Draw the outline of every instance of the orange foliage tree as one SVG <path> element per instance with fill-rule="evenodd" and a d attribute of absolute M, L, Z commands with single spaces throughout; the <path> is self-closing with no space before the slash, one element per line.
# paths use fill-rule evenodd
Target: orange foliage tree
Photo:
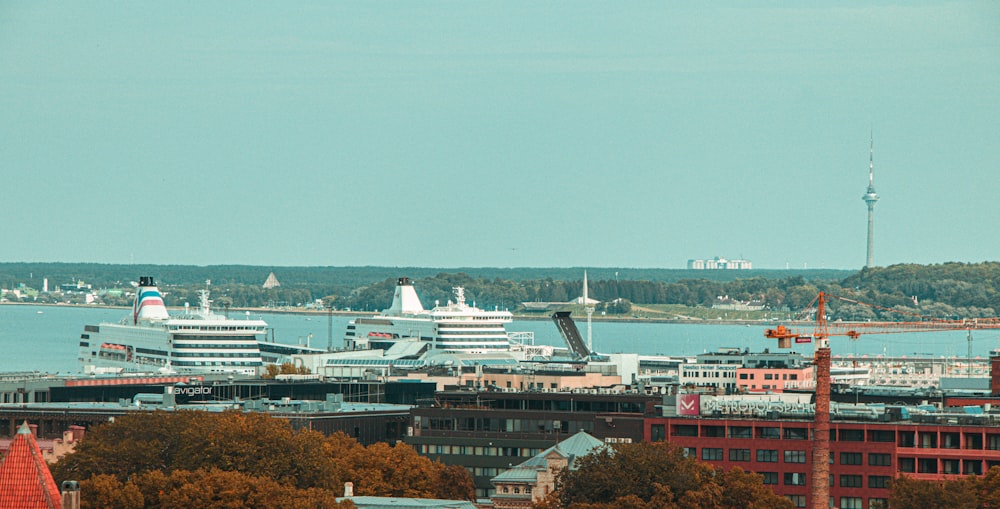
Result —
<path fill-rule="evenodd" d="M 1000 508 L 1000 467 L 992 467 L 983 477 L 969 476 L 946 481 L 924 481 L 902 476 L 892 481 L 888 505 L 894 509 L 965 509 Z"/>
<path fill-rule="evenodd" d="M 792 508 L 789 499 L 777 495 L 765 485 L 760 475 L 746 472 L 738 468 L 725 471 L 684 455 L 680 449 L 664 444 L 637 443 L 620 445 L 614 449 L 602 448 L 577 460 L 576 470 L 564 470 L 558 477 L 556 489 L 553 496 L 537 507 L 575 509 L 606 509 L 626 507 L 636 509 L 766 509 Z"/>
<path fill-rule="evenodd" d="M 56 480 L 79 480 L 94 507 L 120 508 L 147 507 L 246 507 L 334 507 L 334 497 L 343 494 L 344 482 L 354 482 L 356 495 L 461 499 L 471 500 L 475 496 L 471 478 L 462 467 L 449 467 L 420 456 L 408 445 L 375 444 L 366 448 L 341 432 L 328 437 L 310 430 L 293 430 L 287 421 L 264 414 L 232 411 L 217 413 L 192 411 L 158 412 L 129 414 L 89 431 L 86 439 L 51 468 Z"/>

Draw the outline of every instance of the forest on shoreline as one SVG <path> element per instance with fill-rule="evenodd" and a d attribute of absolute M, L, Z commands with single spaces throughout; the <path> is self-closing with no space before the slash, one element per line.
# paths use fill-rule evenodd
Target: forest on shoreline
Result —
<path fill-rule="evenodd" d="M 153 275 L 171 306 L 197 302 L 197 294 L 209 281 L 215 306 L 239 308 L 316 308 L 375 312 L 389 306 L 398 276 L 410 277 L 425 307 L 453 300 L 453 287 L 463 286 L 468 304 L 524 312 L 523 303 L 568 303 L 582 295 L 583 268 L 473 268 L 451 269 L 377 267 L 292 267 L 129 265 L 33 263 L 0 263 L 0 286 L 7 301 L 76 303 L 85 289 L 106 305 L 131 305 L 130 284 L 141 275 Z M 721 307 L 791 312 L 807 309 L 820 291 L 913 314 L 942 318 L 965 318 L 995 316 L 1000 306 L 1000 262 L 950 263 L 926 265 L 904 264 L 851 271 L 837 270 L 708 270 L 587 268 L 589 296 L 600 301 L 599 311 L 612 315 L 630 315 L 638 305 L 665 308 L 672 306 L 690 309 Z M 830 305 L 831 318 L 848 320 L 897 319 L 889 312 L 857 304 L 836 301 Z M 79 295 L 37 291 L 45 277 L 51 290 L 67 283 L 80 288 Z M 273 271 L 281 286 L 265 289 L 262 284 Z"/>

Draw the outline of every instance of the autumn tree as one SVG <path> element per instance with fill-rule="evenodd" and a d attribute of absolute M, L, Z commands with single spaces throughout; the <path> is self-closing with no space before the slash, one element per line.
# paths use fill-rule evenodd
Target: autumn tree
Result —
<path fill-rule="evenodd" d="M 341 432 L 328 437 L 310 430 L 293 430 L 287 421 L 261 413 L 180 411 L 176 412 L 131 413 L 91 430 L 73 453 L 67 455 L 51 468 L 56 481 L 75 479 L 89 492 L 95 493 L 95 507 L 121 508 L 144 507 L 192 507 L 205 503 L 205 507 L 267 507 L 330 506 L 307 501 L 326 500 L 334 494 L 341 494 L 345 482 L 354 482 L 357 495 L 460 499 L 474 499 L 472 479 L 463 468 L 446 466 L 418 455 L 409 445 L 374 444 L 366 448 Z M 231 497 L 212 505 L 196 487 L 216 484 Z M 282 503 L 271 504 L 260 493 L 280 494 Z"/>
<path fill-rule="evenodd" d="M 904 476 L 894 479 L 890 486 L 889 506 L 895 509 L 951 509 L 1000 508 L 1000 467 L 993 467 L 982 477 L 970 476 L 944 481 L 919 480 Z"/>
<path fill-rule="evenodd" d="M 724 471 L 686 456 L 680 449 L 664 444 L 635 443 L 621 445 L 614 449 L 602 448 L 577 460 L 576 470 L 564 470 L 558 477 L 555 495 L 545 507 L 572 509 L 606 509 L 624 507 L 639 509 L 756 509 L 791 508 L 791 501 L 777 495 L 763 484 L 761 476 L 736 469 Z"/>
<path fill-rule="evenodd" d="M 168 474 L 175 470 L 195 470 L 212 467 L 266 477 L 301 488 L 311 487 L 334 488 L 329 484 L 332 462 L 317 445 L 323 442 L 324 436 L 317 432 L 305 430 L 293 431 L 287 422 L 262 413 L 181 411 L 180 412 L 131 413 L 117 418 L 115 422 L 100 426 L 88 433 L 87 439 L 81 442 L 73 453 L 60 460 L 52 469 L 56 479 L 86 479 L 99 474 L 113 475 L 122 480 L 157 469 Z"/>
<path fill-rule="evenodd" d="M 97 475 L 82 483 L 81 488 L 88 495 L 81 500 L 81 509 L 138 509 L 142 508 L 157 509 L 177 508 L 198 509 L 237 509 L 251 507 L 262 509 L 308 509 L 323 507 L 348 509 L 355 506 L 350 502 L 337 503 L 335 492 L 316 488 L 300 489 L 279 483 L 271 479 L 251 476 L 244 473 L 213 469 L 196 471 L 174 470 L 169 476 L 157 470 L 140 475 L 123 483 L 111 475 Z"/>
<path fill-rule="evenodd" d="M 332 476 L 340 487 L 346 482 L 353 482 L 355 494 L 360 495 L 447 499 L 458 500 L 474 500 L 475 492 L 472 478 L 464 468 L 459 466 L 448 466 L 419 455 L 413 448 L 405 444 L 390 445 L 385 443 L 376 443 L 365 448 L 343 433 L 335 433 L 325 440 L 324 447 L 329 456 L 337 459 Z"/>

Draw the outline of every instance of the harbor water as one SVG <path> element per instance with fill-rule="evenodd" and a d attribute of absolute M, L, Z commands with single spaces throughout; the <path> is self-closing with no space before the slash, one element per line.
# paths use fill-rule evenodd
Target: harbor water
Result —
<path fill-rule="evenodd" d="M 75 373 L 79 371 L 78 358 L 79 341 L 84 325 L 118 322 L 131 314 L 131 310 L 69 306 L 2 305 L 0 309 L 0 372 Z M 593 349 L 601 353 L 636 353 L 642 355 L 691 356 L 728 347 L 757 351 L 778 349 L 775 342 L 764 338 L 765 324 L 740 325 L 701 323 L 610 322 L 596 321 L 592 324 Z M 937 357 L 967 357 L 970 344 L 965 331 L 868 335 L 854 341 L 841 337 L 831 337 L 831 347 L 834 357 L 847 355 Z M 342 347 L 347 322 L 353 317 L 323 314 L 260 313 L 252 315 L 268 321 L 270 335 L 277 343 L 306 344 L 317 348 Z M 533 332 L 535 344 L 565 346 L 555 326 L 550 320 L 515 320 L 507 330 Z M 991 350 L 1000 348 L 1000 330 L 973 331 L 972 357 L 987 357 Z M 793 350 L 808 355 L 812 354 L 811 344 L 797 344 Z M 587 336 L 586 320 L 576 320 L 585 341 Z M 235 319 L 246 314 L 233 311 L 229 315 Z"/>

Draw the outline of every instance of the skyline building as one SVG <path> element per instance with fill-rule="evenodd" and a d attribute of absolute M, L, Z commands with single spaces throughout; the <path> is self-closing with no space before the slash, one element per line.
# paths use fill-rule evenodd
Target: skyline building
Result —
<path fill-rule="evenodd" d="M 873 245 L 874 241 L 873 214 L 874 207 L 879 198 L 875 191 L 873 184 L 873 135 L 870 138 L 870 154 L 869 177 L 869 184 L 866 193 L 861 197 L 867 206 L 868 212 L 867 243 L 867 254 L 865 267 L 870 268 L 874 266 Z"/>

